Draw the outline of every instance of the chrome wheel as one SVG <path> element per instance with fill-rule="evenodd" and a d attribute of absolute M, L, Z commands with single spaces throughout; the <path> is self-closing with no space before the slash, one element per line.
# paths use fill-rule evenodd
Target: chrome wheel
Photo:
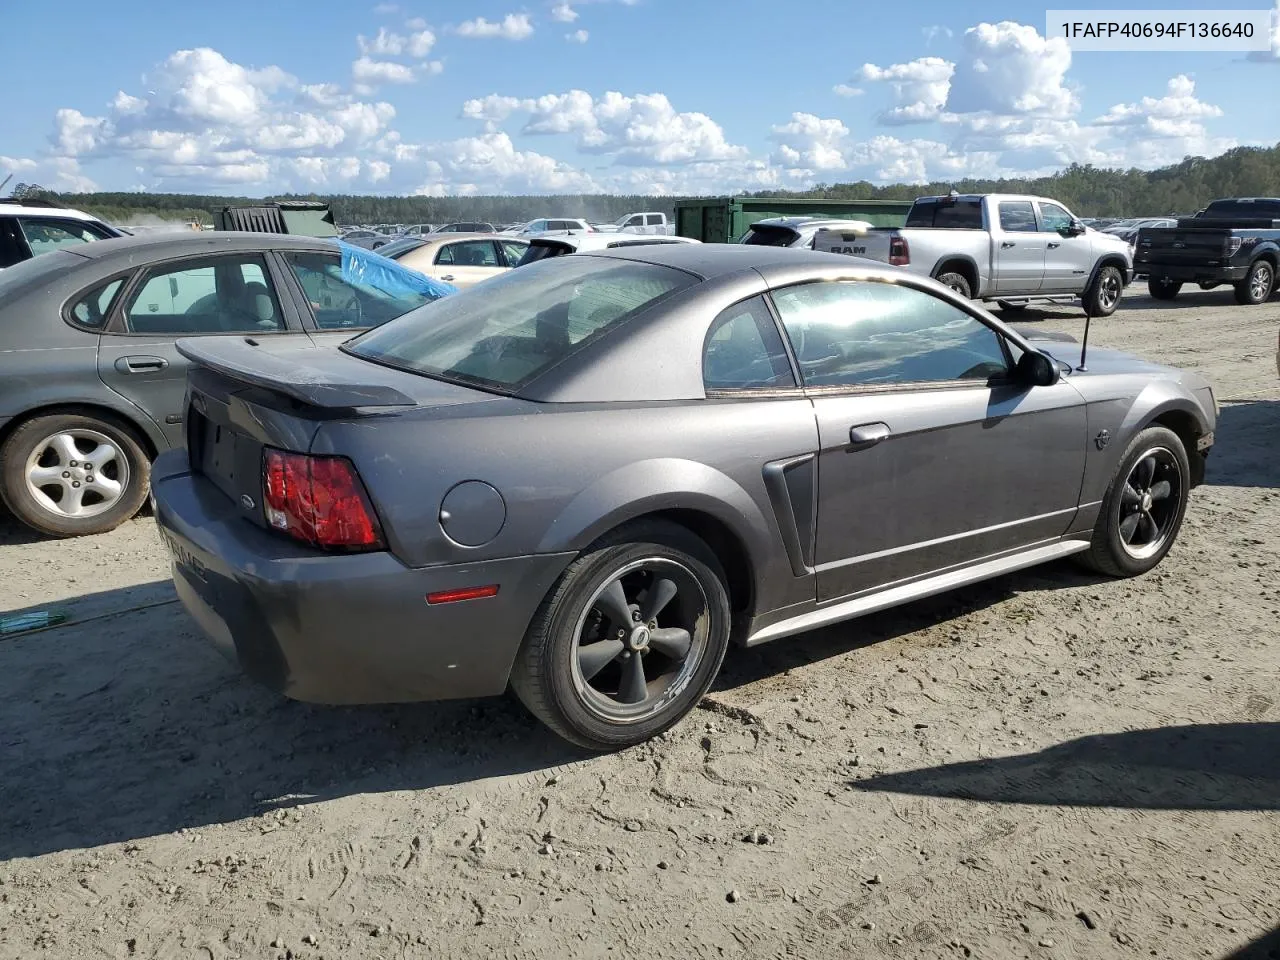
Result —
<path fill-rule="evenodd" d="M 1114 270 L 1104 270 L 1100 283 L 1098 294 L 1098 302 L 1104 311 L 1111 311 L 1119 301 L 1122 293 L 1122 281 L 1120 275 Z"/>
<path fill-rule="evenodd" d="M 655 557 L 631 562 L 614 573 L 594 593 L 577 625 L 571 654 L 573 684 L 584 706 L 598 717 L 614 723 L 633 723 L 654 715 L 681 694 L 693 676 L 706 650 L 710 624 L 709 601 L 696 575 L 684 565 L 668 558 Z"/>
<path fill-rule="evenodd" d="M 1165 447 L 1152 447 L 1137 459 L 1122 488 L 1119 518 L 1119 530 L 1121 545 L 1127 554 L 1137 560 L 1145 560 L 1159 553 L 1166 544 L 1178 522 L 1181 499 L 1183 495 L 1181 474 L 1176 456 Z"/>
<path fill-rule="evenodd" d="M 1257 302 L 1265 301 L 1271 293 L 1274 278 L 1270 266 L 1264 262 L 1256 264 L 1250 278 L 1250 291 L 1251 299 Z"/>
<path fill-rule="evenodd" d="M 104 434 L 92 429 L 73 429 L 54 434 L 35 446 L 27 461 L 25 475 L 28 492 L 40 507 L 59 517 L 81 519 L 95 517 L 113 508 L 124 495 L 129 483 L 128 460 L 116 443 Z"/>

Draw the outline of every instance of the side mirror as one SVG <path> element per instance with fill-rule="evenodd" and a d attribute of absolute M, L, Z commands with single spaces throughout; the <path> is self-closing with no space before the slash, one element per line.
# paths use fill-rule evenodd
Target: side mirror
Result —
<path fill-rule="evenodd" d="M 1075 237 L 1083 235 L 1087 229 L 1084 224 L 1077 220 L 1073 220 L 1068 226 L 1062 228 L 1061 232 L 1064 237 Z"/>
<path fill-rule="evenodd" d="M 1030 386 L 1051 386 L 1057 383 L 1061 377 L 1061 371 L 1056 362 L 1045 354 L 1034 351 L 1026 351 L 1019 359 L 1016 369 L 1016 373 L 1020 381 Z"/>

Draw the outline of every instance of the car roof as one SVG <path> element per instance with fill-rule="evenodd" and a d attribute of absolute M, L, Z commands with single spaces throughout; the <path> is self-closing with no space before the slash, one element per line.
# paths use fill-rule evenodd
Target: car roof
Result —
<path fill-rule="evenodd" d="M 424 235 L 419 238 L 429 245 L 439 245 L 461 241 L 472 240 L 495 240 L 499 234 L 486 232 L 438 232 Z"/>
<path fill-rule="evenodd" d="M 15 215 L 39 217 L 59 217 L 76 219 L 95 222 L 103 222 L 97 217 L 74 208 L 42 205 L 28 205 L 21 202 L 0 202 L 0 215 Z"/>
<path fill-rule="evenodd" d="M 677 268 L 709 281 L 750 269 L 764 271 L 774 268 L 830 267 L 836 265 L 848 269 L 851 275 L 880 276 L 901 276 L 900 269 L 853 257 L 797 248 L 741 244 L 660 243 L 629 245 L 579 254 L 586 256 L 608 257 Z"/>
<path fill-rule="evenodd" d="M 792 228 L 826 224 L 845 224 L 851 222 L 867 222 L 859 218 L 853 217 L 837 218 L 833 217 L 789 216 L 787 217 L 767 218 L 755 222 L 750 226 L 781 227 L 788 227 Z"/>
<path fill-rule="evenodd" d="M 73 250 L 77 255 L 91 260 L 137 254 L 153 256 L 158 252 L 181 256 L 206 253 L 253 251 L 268 249 L 297 249 L 302 250 L 333 249 L 336 238 L 317 238 L 275 234 L 229 231 L 205 231 L 190 236 L 170 234 L 142 234 L 100 241 L 76 246 Z M 168 250 L 156 251 L 167 246 Z"/>

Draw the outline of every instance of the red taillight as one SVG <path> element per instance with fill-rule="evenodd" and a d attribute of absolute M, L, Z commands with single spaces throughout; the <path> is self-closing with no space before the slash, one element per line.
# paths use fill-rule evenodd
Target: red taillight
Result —
<path fill-rule="evenodd" d="M 303 541 L 319 547 L 371 550 L 381 549 L 384 544 L 380 528 L 362 484 L 349 460 L 342 457 L 312 456 L 264 448 L 263 494 L 266 519 L 270 526 Z"/>
<path fill-rule="evenodd" d="M 910 264 L 910 257 L 908 244 L 904 237 L 894 237 L 890 239 L 890 248 L 888 261 L 890 265 L 899 266 L 905 266 Z"/>

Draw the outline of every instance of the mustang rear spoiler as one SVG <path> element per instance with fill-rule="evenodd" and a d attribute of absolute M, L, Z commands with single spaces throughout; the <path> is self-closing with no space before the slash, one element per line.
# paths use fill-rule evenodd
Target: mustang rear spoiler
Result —
<path fill-rule="evenodd" d="M 383 384 L 341 382 L 342 375 L 348 373 L 350 360 L 331 365 L 322 361 L 312 366 L 297 359 L 305 351 L 291 351 L 286 358 L 264 350 L 250 337 L 218 337 L 181 339 L 175 344 L 178 352 L 192 362 L 221 375 L 286 396 L 313 407 L 335 409 L 348 409 L 374 407 L 410 407 L 418 405 L 413 399 L 392 387 Z"/>

